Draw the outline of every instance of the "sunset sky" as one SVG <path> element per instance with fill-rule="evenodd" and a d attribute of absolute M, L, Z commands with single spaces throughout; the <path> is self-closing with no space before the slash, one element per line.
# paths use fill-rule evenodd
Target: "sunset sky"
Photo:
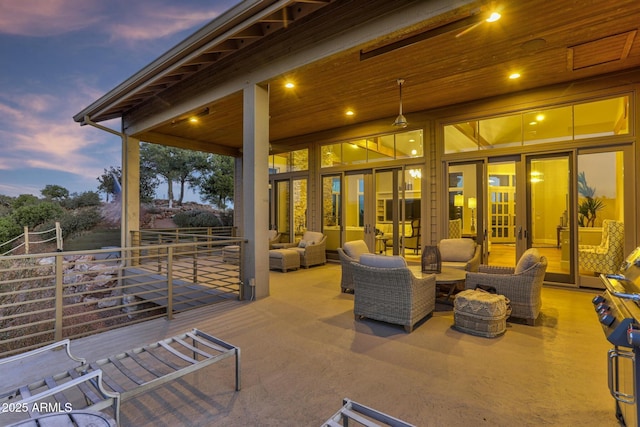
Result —
<path fill-rule="evenodd" d="M 135 73 L 205 24 L 240 1 L 234 0 L 0 0 L 0 155 L 0 194 L 14 196 L 25 193 L 40 196 L 40 191 L 48 184 L 60 185 L 72 192 L 97 191 L 97 178 L 109 166 L 121 166 L 121 145 L 118 137 L 88 126 L 82 127 L 73 121 L 72 116 Z M 120 124 L 118 119 L 104 124 L 119 130 Z"/>

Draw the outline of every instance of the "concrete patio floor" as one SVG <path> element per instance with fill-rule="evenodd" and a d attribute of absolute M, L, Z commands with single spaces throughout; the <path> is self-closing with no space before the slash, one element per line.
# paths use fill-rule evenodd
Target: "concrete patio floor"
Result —
<path fill-rule="evenodd" d="M 617 426 L 613 400 L 607 389 L 606 352 L 610 347 L 598 323 L 590 301 L 597 291 L 578 291 L 544 287 L 542 314 L 534 327 L 509 322 L 505 335 L 494 339 L 471 336 L 452 329 L 453 315 L 451 306 L 437 305 L 435 313 L 407 335 L 401 327 L 368 320 L 356 321 L 353 315 L 353 295 L 340 294 L 340 264 L 329 265 L 285 273 L 271 272 L 271 296 L 255 302 L 229 301 L 179 314 L 171 321 L 160 319 L 76 340 L 72 344 L 73 352 L 91 360 L 174 335 L 196 327 L 240 347 L 242 354 L 242 391 L 234 392 L 233 360 L 228 359 L 126 402 L 122 408 L 122 426 L 319 426 L 340 408 L 345 397 L 419 426 Z M 34 371 L 24 365 L 24 372 L 13 372 L 23 380 Z"/>

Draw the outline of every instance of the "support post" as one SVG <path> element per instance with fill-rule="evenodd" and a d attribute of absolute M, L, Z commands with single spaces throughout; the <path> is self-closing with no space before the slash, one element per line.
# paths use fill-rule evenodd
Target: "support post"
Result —
<path fill-rule="evenodd" d="M 241 234 L 247 239 L 247 244 L 241 246 L 244 250 L 242 255 L 241 272 L 243 290 L 242 295 L 252 295 L 256 298 L 269 296 L 268 252 L 268 214 L 269 210 L 268 189 L 269 178 L 268 173 L 269 139 L 269 95 L 267 87 L 251 84 L 244 89 L 243 120 L 242 198 L 242 223 L 243 229 Z"/>

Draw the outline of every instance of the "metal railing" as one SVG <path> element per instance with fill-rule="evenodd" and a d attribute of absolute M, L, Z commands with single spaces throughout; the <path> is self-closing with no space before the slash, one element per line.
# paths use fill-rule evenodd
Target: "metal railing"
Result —
<path fill-rule="evenodd" d="M 115 247 L 89 251 L 59 252 L 44 254 L 0 257 L 0 357 L 28 350 L 65 338 L 76 338 L 159 317 L 172 317 L 174 313 L 229 299 L 242 299 L 241 275 L 243 238 L 223 238 L 196 234 L 187 236 L 180 235 L 179 243 L 147 244 L 125 248 Z"/>
<path fill-rule="evenodd" d="M 7 242 L 0 244 L 0 248 L 10 245 L 22 239 L 24 241 L 11 249 L 1 254 L 3 256 L 16 252 L 20 248 L 24 247 L 24 253 L 29 254 L 31 249 L 31 245 L 51 242 L 55 240 L 57 248 L 60 252 L 63 248 L 62 228 L 61 230 L 60 222 L 56 222 L 54 228 L 38 232 L 30 231 L 26 225 L 24 228 L 24 232 Z M 49 238 L 43 238 L 43 240 L 31 240 L 31 235 L 37 235 L 44 236 L 53 233 L 55 234 Z"/>

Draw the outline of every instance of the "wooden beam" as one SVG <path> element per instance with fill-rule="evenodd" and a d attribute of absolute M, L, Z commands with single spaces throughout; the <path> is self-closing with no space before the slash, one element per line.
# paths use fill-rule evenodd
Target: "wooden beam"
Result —
<path fill-rule="evenodd" d="M 217 154 L 235 157 L 240 157 L 241 155 L 240 151 L 236 148 L 221 145 L 197 140 L 193 140 L 180 137 L 153 132 L 145 132 L 135 137 L 142 141 L 180 148 Z"/>

